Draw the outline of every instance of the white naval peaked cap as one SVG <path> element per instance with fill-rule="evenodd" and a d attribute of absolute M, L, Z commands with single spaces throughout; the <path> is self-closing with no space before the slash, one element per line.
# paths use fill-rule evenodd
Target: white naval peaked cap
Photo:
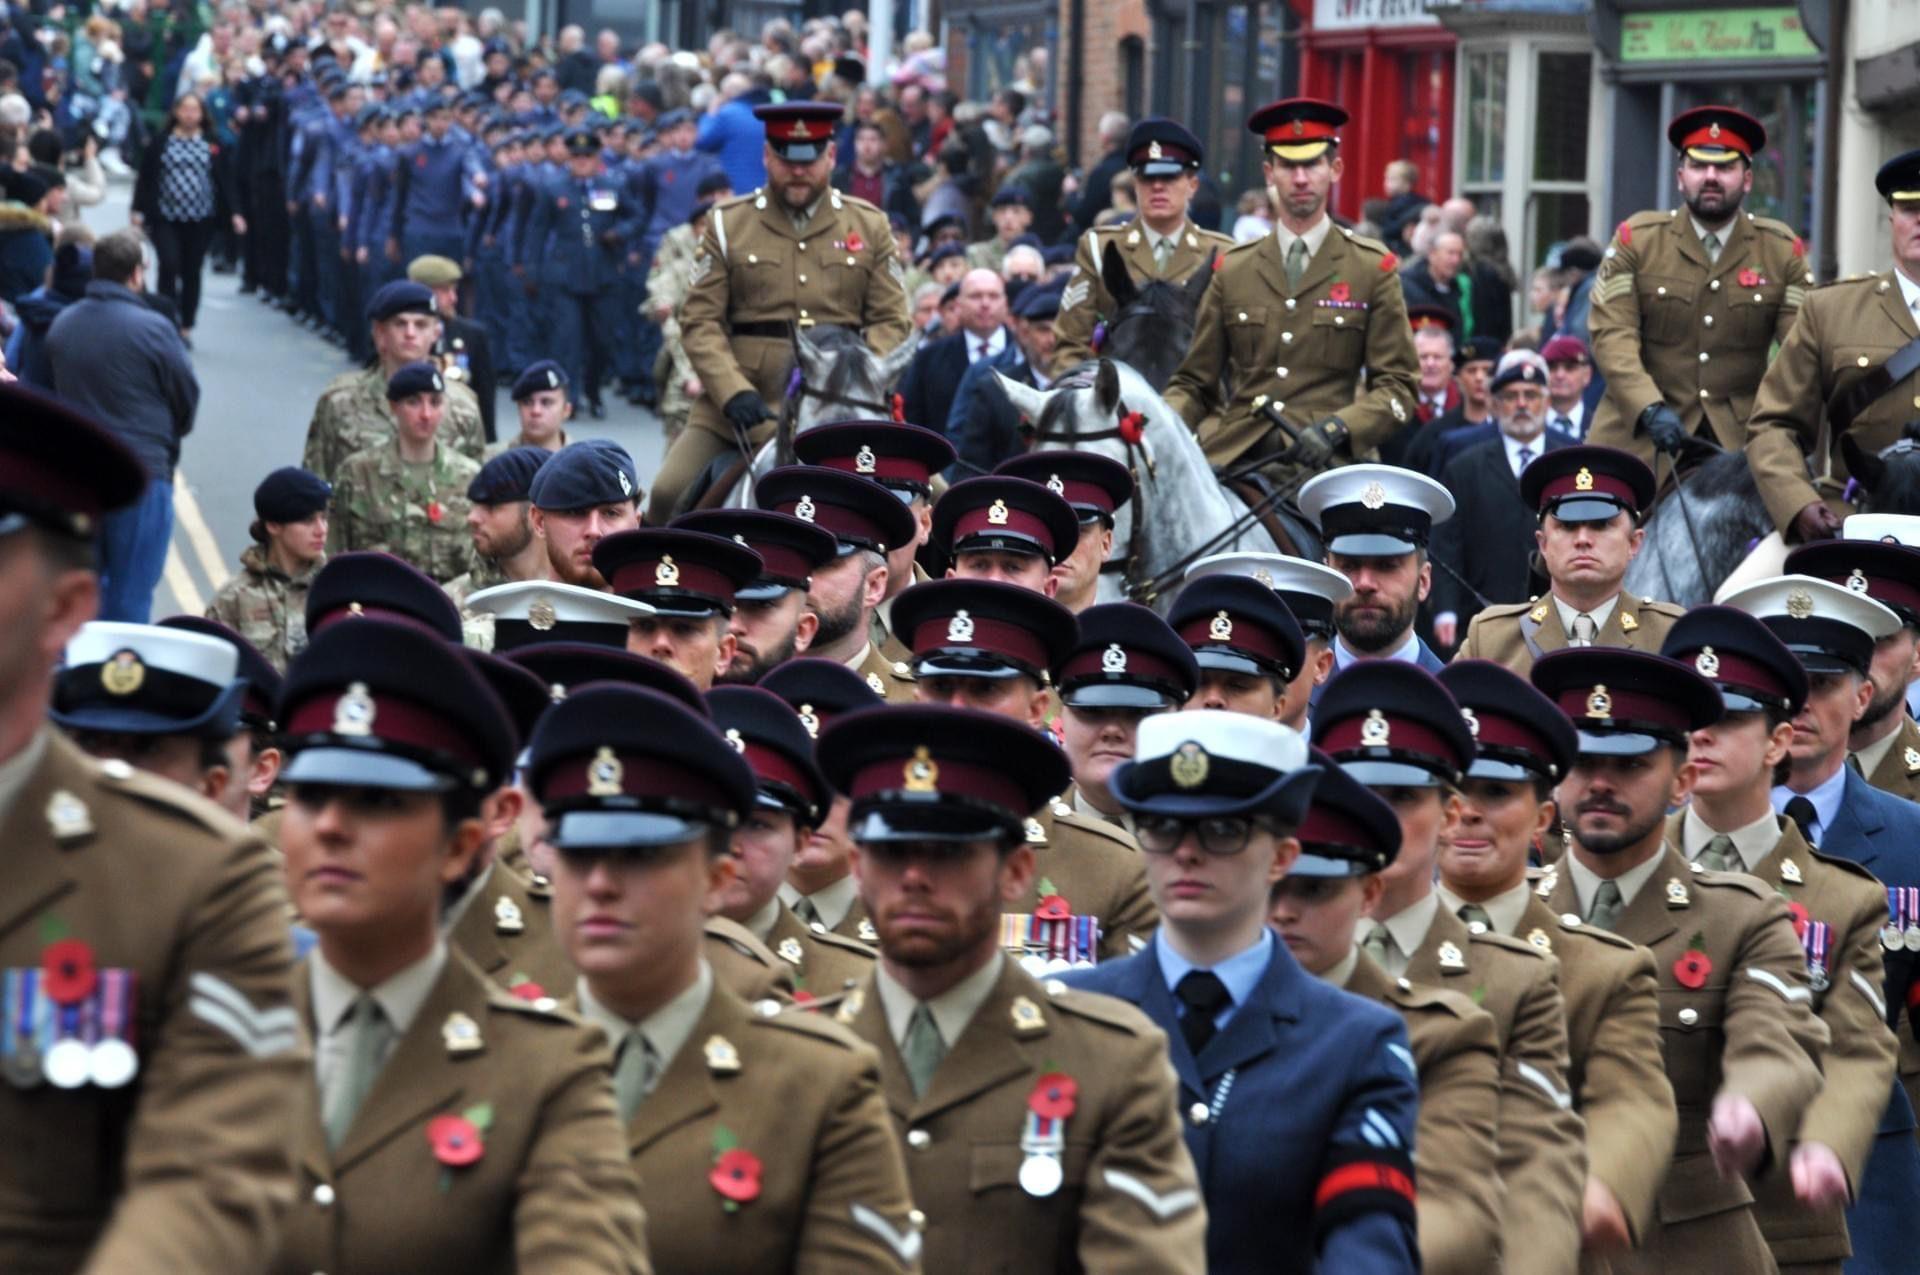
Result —
<path fill-rule="evenodd" d="M 1352 556 L 1393 556 L 1414 551 L 1426 546 L 1432 526 L 1449 519 L 1455 511 L 1454 497 L 1441 483 L 1414 471 L 1391 465 L 1363 464 L 1339 467 L 1316 476 L 1300 489 L 1297 505 L 1322 532 L 1330 551 Z"/>

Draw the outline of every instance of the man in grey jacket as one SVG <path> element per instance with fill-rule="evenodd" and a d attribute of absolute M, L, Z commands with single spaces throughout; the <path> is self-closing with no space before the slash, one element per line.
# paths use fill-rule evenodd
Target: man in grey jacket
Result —
<path fill-rule="evenodd" d="M 142 460 L 150 478 L 145 494 L 135 503 L 103 517 L 99 532 L 102 619 L 148 623 L 152 598 L 163 571 L 173 529 L 173 474 L 183 438 L 192 428 L 200 390 L 186 349 L 174 324 L 143 301 L 145 240 L 131 227 L 101 238 L 93 250 L 93 277 L 82 299 L 65 309 L 49 328 L 46 343 L 55 392 L 104 424 Z"/>

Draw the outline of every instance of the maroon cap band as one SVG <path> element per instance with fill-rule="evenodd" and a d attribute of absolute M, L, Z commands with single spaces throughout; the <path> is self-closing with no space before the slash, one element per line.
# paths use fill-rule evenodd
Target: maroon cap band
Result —
<path fill-rule="evenodd" d="M 68 513 L 98 517 L 102 511 L 98 492 L 92 485 L 71 481 L 69 475 L 38 463 L 33 457 L 11 452 L 0 454 L 0 491 L 14 492 L 39 507 L 62 510 Z"/>
<path fill-rule="evenodd" d="M 974 536 L 993 536 L 1014 535 L 1023 536 L 1035 542 L 1051 557 L 1061 548 L 1055 545 L 1046 520 L 1021 508 L 996 499 L 991 505 L 965 510 L 955 521 L 951 539 L 956 550 L 967 539 Z M 993 521 L 996 510 L 1004 515 L 1000 521 Z"/>
<path fill-rule="evenodd" d="M 783 784 L 810 802 L 824 803 L 829 795 L 818 791 L 814 782 L 786 754 L 747 738 L 743 752 L 744 759 L 748 762 L 760 784 L 773 783 Z"/>
<path fill-rule="evenodd" d="M 1316 804 L 1311 806 L 1297 833 L 1298 838 L 1303 845 L 1323 845 L 1349 847 L 1371 850 L 1375 847 L 1375 837 L 1364 825 L 1343 812 Z"/>
<path fill-rule="evenodd" d="M 820 466 L 875 480 L 889 480 L 909 482 L 922 486 L 930 485 L 932 472 L 927 465 L 908 457 L 887 455 L 869 450 L 870 463 L 863 462 L 858 456 L 837 455 L 822 458 L 817 462 Z"/>
<path fill-rule="evenodd" d="M 485 758 L 473 747 L 471 737 L 458 723 L 413 702 L 386 692 L 369 692 L 361 687 L 336 689 L 296 706 L 284 728 L 286 734 L 294 738 L 314 734 L 348 735 L 335 729 L 340 701 L 352 693 L 357 700 L 364 697 L 371 701 L 372 710 L 366 734 L 377 739 L 423 750 L 442 753 L 471 768 L 490 769 Z"/>
<path fill-rule="evenodd" d="M 1542 762 L 1551 764 L 1553 751 L 1548 741 L 1519 720 L 1499 715 L 1485 708 L 1474 709 L 1479 724 L 1475 736 L 1476 744 L 1482 749 L 1495 747 L 1518 750 L 1534 755 Z"/>
<path fill-rule="evenodd" d="M 884 531 L 878 524 L 864 516 L 860 511 L 808 497 L 802 497 L 810 506 L 809 515 L 801 519 L 832 533 L 838 539 L 862 542 L 884 551 Z M 773 506 L 774 511 L 797 517 L 802 501 L 779 502 Z"/>
<path fill-rule="evenodd" d="M 892 758 L 865 766 L 853 775 L 847 795 L 854 801 L 883 792 L 909 790 L 908 770 L 917 766 L 931 764 L 937 772 L 933 781 L 938 795 L 945 797 L 964 797 L 991 805 L 1019 818 L 1024 818 L 1031 809 L 1021 783 L 1001 770 L 943 758 L 932 758 L 930 763 L 912 758 Z"/>
<path fill-rule="evenodd" d="M 1055 681 L 1062 685 L 1080 678 L 1108 678 L 1120 680 L 1151 680 L 1179 685 L 1183 680 L 1183 673 L 1150 651 L 1121 646 L 1126 661 L 1124 668 L 1113 670 L 1106 669 L 1109 648 L 1089 648 L 1070 657 L 1059 669 Z"/>
<path fill-rule="evenodd" d="M 1638 510 L 1639 502 L 1632 484 L 1610 473 L 1584 467 L 1574 473 L 1561 475 L 1544 484 L 1540 494 L 1540 507 L 1545 510 L 1561 499 L 1571 497 L 1599 497 L 1615 499 L 1628 509 Z"/>
<path fill-rule="evenodd" d="M 1218 617 L 1197 616 L 1178 629 L 1178 636 L 1194 650 L 1210 647 L 1227 647 L 1253 655 L 1280 666 L 1287 665 L 1287 653 L 1272 630 L 1248 617 L 1238 616 L 1228 611 L 1227 616 L 1232 626 L 1232 637 L 1224 639 L 1213 637 L 1210 632 Z"/>
<path fill-rule="evenodd" d="M 1866 596 L 1894 607 L 1903 609 L 1910 614 L 1920 615 L 1920 590 L 1907 580 L 1875 574 L 1862 569 L 1857 572 L 1867 583 Z M 1842 586 L 1852 588 L 1849 582 L 1856 572 L 1850 570 L 1846 575 L 1833 572 L 1809 572 L 1817 577 Z"/>
<path fill-rule="evenodd" d="M 1589 721 L 1608 720 L 1648 723 L 1682 734 L 1690 733 L 1690 717 L 1686 706 L 1658 695 L 1613 689 L 1598 684 L 1587 687 L 1562 689 L 1555 700 L 1577 727 Z M 1592 702 L 1599 695 L 1606 696 L 1605 712 L 1596 712 Z"/>
<path fill-rule="evenodd" d="M 734 597 L 736 585 L 732 578 L 725 573 L 703 563 L 681 562 L 671 555 L 651 556 L 623 563 L 615 568 L 609 583 L 612 592 L 631 598 L 668 589 L 720 599 L 730 605 Z M 669 569 L 669 579 L 662 579 L 662 568 Z"/>
<path fill-rule="evenodd" d="M 762 557 L 761 577 L 791 583 L 797 587 L 804 587 L 814 568 L 811 560 L 784 542 L 756 540 L 744 537 L 747 546 Z"/>
<path fill-rule="evenodd" d="M 1693 668 L 1711 681 L 1739 689 L 1750 689 L 1767 696 L 1785 701 L 1792 699 L 1792 691 L 1771 667 L 1747 659 L 1736 653 L 1713 649 L 1713 657 L 1718 662 L 1711 674 L 1699 667 L 1697 660 L 1703 648 L 1667 652 L 1671 657 Z"/>
<path fill-rule="evenodd" d="M 1004 657 L 1036 670 L 1046 670 L 1049 660 L 1046 645 L 1037 633 L 1010 622 L 980 617 L 967 617 L 972 626 L 971 635 L 964 639 L 949 636 L 953 623 L 959 615 L 931 617 L 915 628 L 910 645 L 916 655 L 943 648 L 969 648 Z"/>
<path fill-rule="evenodd" d="M 1157 161 L 1195 165 L 1200 161 L 1184 147 L 1165 141 L 1158 141 L 1133 148 L 1127 158 L 1128 165 L 1136 167 L 1144 162 Z"/>
<path fill-rule="evenodd" d="M 621 796 L 663 801 L 670 800 L 717 810 L 734 810 L 734 797 L 722 787 L 714 784 L 704 772 L 687 768 L 661 756 L 616 753 L 620 765 L 617 783 Z M 606 796 L 592 790 L 604 783 L 603 759 L 596 753 L 560 759 L 547 772 L 541 788 L 542 800 L 550 802 L 574 798 Z"/>
<path fill-rule="evenodd" d="M 1095 507 L 1110 515 L 1116 510 L 1112 492 L 1097 484 L 1062 477 L 1059 493 L 1070 505 Z"/>
<path fill-rule="evenodd" d="M 1325 735 L 1315 746 L 1335 757 L 1364 748 L 1382 748 L 1434 758 L 1451 767 L 1456 765 L 1454 749 L 1445 737 L 1422 722 L 1389 717 L 1385 718 L 1389 734 L 1384 742 L 1374 743 L 1364 739 L 1365 729 L 1371 717 L 1351 717 L 1327 728 Z"/>

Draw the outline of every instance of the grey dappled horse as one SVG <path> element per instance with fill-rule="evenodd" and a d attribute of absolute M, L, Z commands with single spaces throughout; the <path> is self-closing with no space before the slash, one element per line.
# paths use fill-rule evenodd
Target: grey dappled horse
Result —
<path fill-rule="evenodd" d="M 1624 588 L 1633 593 L 1689 607 L 1709 601 L 1722 583 L 1744 561 L 1754 542 L 1774 531 L 1743 452 L 1721 452 L 1693 470 L 1679 487 L 1660 497 L 1646 520 L 1646 542 L 1628 569 Z M 1856 506 L 1863 512 L 1920 513 L 1920 419 L 1906 425 L 1903 437 L 1876 454 L 1865 452 L 1849 434 L 1841 437 L 1842 454 L 1853 480 Z"/>
<path fill-rule="evenodd" d="M 1033 424 L 1037 448 L 1071 448 L 1105 455 L 1135 470 L 1135 497 L 1115 515 L 1113 562 L 1123 563 L 1124 570 L 1102 570 L 1097 596 L 1102 603 L 1129 599 L 1129 586 L 1161 580 L 1152 597 L 1144 598 L 1163 611 L 1179 584 L 1178 568 L 1204 554 L 1229 551 L 1280 552 L 1272 536 L 1257 520 L 1247 525 L 1248 504 L 1218 481 L 1194 434 L 1139 372 L 1105 357 L 1080 368 L 1047 391 L 994 374 L 1013 405 Z M 1138 413 L 1138 445 L 1132 447 L 1116 434 L 1124 416 Z M 1318 541 L 1301 548 L 1318 561 Z M 1311 529 L 1302 526 L 1297 534 L 1311 535 Z M 1136 536 L 1134 519 L 1143 519 Z"/>

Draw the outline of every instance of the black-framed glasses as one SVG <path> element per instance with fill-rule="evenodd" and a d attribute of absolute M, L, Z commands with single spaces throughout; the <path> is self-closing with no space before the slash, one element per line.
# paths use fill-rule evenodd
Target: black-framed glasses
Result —
<path fill-rule="evenodd" d="M 1269 826 L 1259 819 L 1249 816 L 1211 816 L 1189 819 L 1172 816 L 1142 815 L 1135 819 L 1135 835 L 1143 850 L 1153 854 L 1172 854 L 1191 834 L 1204 853 L 1216 856 L 1237 855 L 1246 849 L 1255 830 Z"/>

